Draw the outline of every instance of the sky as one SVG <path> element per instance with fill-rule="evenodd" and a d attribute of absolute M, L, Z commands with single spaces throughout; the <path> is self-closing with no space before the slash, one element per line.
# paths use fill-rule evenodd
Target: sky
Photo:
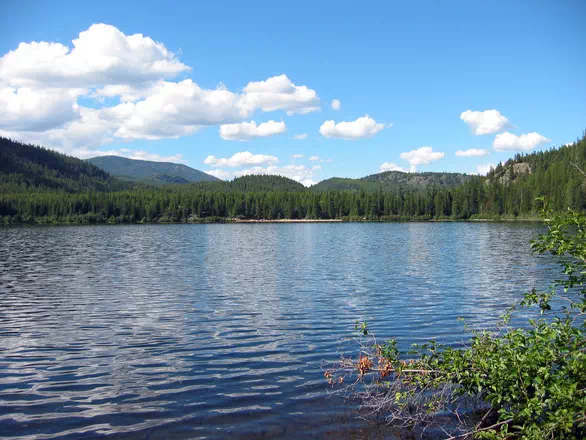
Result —
<path fill-rule="evenodd" d="M 399 2 L 313 1 L 277 2 L 110 1 L 90 2 L 69 1 L 3 0 L 0 4 L 0 135 L 45 146 L 81 158 L 110 154 L 149 160 L 180 162 L 227 180 L 245 174 L 281 174 L 309 185 L 330 177 L 360 177 L 387 170 L 486 173 L 489 167 L 520 153 L 546 149 L 574 142 L 586 128 L 586 2 L 580 0 L 540 1 L 403 1 Z"/>

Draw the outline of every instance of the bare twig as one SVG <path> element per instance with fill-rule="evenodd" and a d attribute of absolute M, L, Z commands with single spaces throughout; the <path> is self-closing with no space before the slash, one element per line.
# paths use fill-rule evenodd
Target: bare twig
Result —
<path fill-rule="evenodd" d="M 470 431 L 466 433 L 460 435 L 447 437 L 446 440 L 450 440 L 463 439 L 470 437 L 479 432 L 487 431 L 493 429 L 497 428 L 503 425 L 513 422 L 512 418 L 497 423 L 487 427 L 479 429 L 475 429 L 474 431 Z"/>

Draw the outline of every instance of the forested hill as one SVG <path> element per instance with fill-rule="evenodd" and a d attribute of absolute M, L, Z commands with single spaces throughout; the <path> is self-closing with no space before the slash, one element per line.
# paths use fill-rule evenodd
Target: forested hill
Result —
<path fill-rule="evenodd" d="M 130 159 L 117 156 L 102 156 L 89 159 L 87 161 L 103 169 L 112 175 L 127 180 L 138 181 L 157 186 L 172 184 L 206 181 L 219 181 L 220 179 L 182 164 Z"/>
<path fill-rule="evenodd" d="M 399 186 L 408 189 L 422 189 L 434 186 L 436 187 L 451 188 L 455 187 L 470 180 L 471 177 L 466 174 L 458 173 L 434 172 L 412 173 L 408 173 L 400 171 L 388 171 L 364 177 L 360 180 L 381 184 L 383 187 L 394 186 Z"/>
<path fill-rule="evenodd" d="M 296 192 L 305 191 L 308 189 L 297 181 L 282 176 L 268 175 L 250 175 L 237 178 L 230 182 L 227 182 L 227 189 L 232 190 L 236 190 L 244 192 L 258 192 L 262 191 L 269 192 L 277 191 L 282 192 Z"/>
<path fill-rule="evenodd" d="M 99 191 L 114 191 L 123 189 L 128 187 L 128 185 L 114 178 L 102 169 L 82 160 L 40 147 L 25 144 L 0 137 L 0 191 L 4 193 L 30 191 L 55 191 L 80 192 L 92 190 Z"/>
<path fill-rule="evenodd" d="M 547 151 L 516 156 L 504 164 L 500 164 L 487 176 L 466 176 L 465 182 L 456 186 L 449 178 L 439 177 L 442 181 L 422 187 L 408 186 L 399 191 L 380 186 L 374 191 L 354 187 L 314 190 L 284 177 L 272 176 L 246 176 L 230 181 L 202 182 L 158 188 L 141 185 L 117 188 L 121 183 L 103 171 L 85 162 L 45 150 L 3 140 L 0 149 L 0 183 L 0 223 L 91 223 L 215 221 L 229 219 L 284 219 L 409 220 L 536 218 L 541 205 L 535 199 L 542 196 L 549 200 L 553 209 L 560 211 L 567 209 L 586 210 L 586 177 L 582 172 L 586 167 L 586 137 L 573 144 Z M 363 182 L 367 185 L 379 185 L 366 179 L 344 179 Z M 383 174 L 383 179 L 400 174 Z"/>
<path fill-rule="evenodd" d="M 359 179 L 341 178 L 333 178 L 322 181 L 312 187 L 313 191 L 352 190 L 375 191 L 388 191 L 400 193 L 411 191 L 422 191 L 431 187 L 442 188 L 453 188 L 466 182 L 471 180 L 471 176 L 460 173 L 429 172 L 419 173 L 409 173 L 398 171 L 388 171 L 367 176 Z"/>
<path fill-rule="evenodd" d="M 195 182 L 185 186 L 185 190 L 189 191 L 214 192 L 221 192 L 230 193 L 239 192 L 243 193 L 292 192 L 306 192 L 308 189 L 300 183 L 286 177 L 275 175 L 246 175 L 235 179 L 231 181 L 220 180 L 212 182 Z M 171 191 L 179 188 L 167 187 Z"/>
<path fill-rule="evenodd" d="M 580 210 L 586 210 L 586 178 L 582 172 L 586 172 L 586 133 L 572 145 L 526 154 L 518 154 L 513 158 L 503 164 L 499 164 L 487 177 L 488 183 L 492 186 L 507 188 L 509 192 L 515 192 L 517 197 L 523 205 L 521 211 L 528 210 L 528 199 L 541 195 L 546 196 L 556 210 L 561 210 L 570 207 Z"/>

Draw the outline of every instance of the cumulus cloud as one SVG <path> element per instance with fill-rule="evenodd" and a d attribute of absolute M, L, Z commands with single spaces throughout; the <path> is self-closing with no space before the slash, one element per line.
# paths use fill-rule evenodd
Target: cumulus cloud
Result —
<path fill-rule="evenodd" d="M 380 172 L 391 171 L 398 171 L 404 172 L 408 171 L 406 170 L 400 166 L 390 162 L 386 162 L 382 164 L 381 163 L 379 170 Z"/>
<path fill-rule="evenodd" d="M 333 99 L 331 103 L 331 108 L 336 111 L 340 110 L 341 106 L 341 101 L 337 99 Z"/>
<path fill-rule="evenodd" d="M 264 81 L 251 82 L 243 89 L 244 93 L 240 105 L 245 108 L 251 111 L 258 108 L 265 112 L 280 110 L 284 110 L 290 115 L 297 113 L 304 114 L 319 110 L 319 105 L 320 101 L 315 90 L 310 89 L 306 86 L 297 86 L 285 75 L 283 74 L 278 76 L 272 77 Z"/>
<path fill-rule="evenodd" d="M 423 146 L 421 148 L 407 152 L 401 153 L 400 157 L 403 159 L 408 161 L 410 165 L 410 171 L 415 173 L 417 166 L 421 165 L 425 165 L 438 160 L 444 157 L 444 152 L 434 152 L 432 147 L 428 146 Z"/>
<path fill-rule="evenodd" d="M 293 136 L 293 139 L 296 140 L 303 140 L 307 138 L 308 136 L 308 134 L 306 133 L 301 133 L 303 134 L 298 134 Z"/>
<path fill-rule="evenodd" d="M 308 168 L 302 165 L 288 165 L 282 167 L 274 166 L 262 167 L 258 166 L 235 172 L 233 176 L 237 177 L 254 174 L 267 175 L 278 175 L 290 178 L 299 182 L 306 186 L 310 186 L 316 183 L 314 179 L 316 173 L 322 168 L 318 166 L 316 167 Z"/>
<path fill-rule="evenodd" d="M 304 155 L 302 154 L 294 154 L 290 157 L 294 159 L 299 159 L 304 157 Z"/>
<path fill-rule="evenodd" d="M 135 103 L 129 102 L 101 110 L 104 118 L 113 122 L 119 127 L 114 134 L 118 137 L 128 139 L 147 139 L 152 140 L 177 137 L 193 133 L 202 126 L 237 121 L 249 116 L 250 112 L 238 106 L 238 95 L 220 87 L 212 90 L 203 89 L 191 80 L 187 79 L 179 82 L 160 82 L 153 90 L 151 95 L 145 99 Z"/>
<path fill-rule="evenodd" d="M 62 89 L 51 89 L 37 90 L 26 87 L 18 88 L 6 87 L 0 89 L 0 129 L 8 130 L 37 131 L 42 131 L 58 127 L 79 117 L 79 110 L 76 102 L 79 91 Z"/>
<path fill-rule="evenodd" d="M 475 135 L 480 135 L 493 134 L 501 131 L 511 126 L 507 118 L 501 114 L 498 110 L 492 109 L 493 110 L 479 111 L 466 110 L 459 116 L 470 128 Z"/>
<path fill-rule="evenodd" d="M 302 114 L 319 110 L 320 100 L 316 91 L 304 85 L 295 85 L 285 74 L 258 81 L 249 82 L 240 92 L 232 92 L 222 85 L 214 89 L 204 89 L 191 79 L 173 80 L 180 75 L 192 70 L 163 44 L 141 34 L 127 35 L 115 27 L 107 24 L 96 24 L 79 34 L 70 47 L 55 42 L 36 42 L 24 43 L 0 57 L 0 130 L 14 134 L 13 138 L 27 141 L 34 137 L 40 144 L 65 146 L 73 143 L 79 147 L 83 140 L 87 149 L 95 143 L 106 143 L 114 139 L 132 140 L 139 139 L 153 140 L 191 135 L 204 126 L 237 124 L 247 120 L 256 112 L 284 111 L 288 114 Z M 92 113 L 92 122 L 88 123 L 87 114 L 97 106 L 84 107 L 78 98 L 91 99 L 108 104 Z M 253 133 L 257 136 L 265 133 L 261 124 Z M 282 129 L 283 123 L 276 123 L 271 129 Z M 251 134 L 241 130 L 243 138 Z M 93 136 L 84 136 L 91 131 Z"/>
<path fill-rule="evenodd" d="M 279 161 L 278 157 L 261 154 L 253 154 L 248 151 L 236 153 L 229 158 L 217 158 L 210 154 L 204 161 L 205 164 L 214 166 L 219 168 L 228 167 L 235 168 L 235 167 L 251 165 L 273 164 Z"/>
<path fill-rule="evenodd" d="M 211 170 L 207 170 L 205 171 L 206 173 L 218 178 L 222 180 L 229 180 L 231 176 L 230 172 L 227 171 L 222 169 L 213 169 Z"/>
<path fill-rule="evenodd" d="M 467 150 L 460 150 L 456 151 L 455 155 L 459 157 L 476 157 L 485 156 L 489 154 L 490 154 L 488 150 L 482 149 L 469 149 Z"/>
<path fill-rule="evenodd" d="M 376 121 L 368 115 L 366 115 L 355 120 L 355 121 L 335 123 L 333 120 L 325 121 L 320 128 L 320 132 L 324 137 L 331 138 L 336 138 L 350 140 L 373 137 L 377 133 L 385 128 L 390 127 L 391 126 L 380 123 L 376 123 Z"/>
<path fill-rule="evenodd" d="M 486 164 L 478 164 L 477 167 L 476 174 L 481 175 L 487 175 L 490 170 L 495 168 L 496 167 L 494 164 L 490 163 Z"/>
<path fill-rule="evenodd" d="M 56 149 L 61 152 L 81 158 L 92 157 L 82 153 L 88 149 L 112 142 L 112 128 L 109 123 L 103 120 L 99 116 L 99 110 L 81 107 L 79 110 L 78 119 L 67 123 L 64 126 L 43 131 L 32 131 L 28 130 L 16 131 L 4 130 L 0 128 L 0 135 L 6 137 L 14 139 L 18 139 L 24 142 L 40 145 Z"/>
<path fill-rule="evenodd" d="M 509 132 L 505 132 L 496 136 L 493 142 L 493 148 L 498 151 L 517 150 L 528 151 L 548 143 L 552 141 L 551 140 L 535 132 L 524 134 L 518 136 Z"/>
<path fill-rule="evenodd" d="M 283 133 L 287 130 L 285 122 L 278 122 L 271 120 L 257 125 L 255 121 L 221 125 L 220 128 L 220 135 L 224 140 L 241 141 L 248 141 L 260 137 L 268 137 Z"/>
<path fill-rule="evenodd" d="M 161 85 L 162 81 L 148 83 L 139 85 L 121 84 L 110 84 L 96 90 L 91 95 L 91 97 L 97 99 L 98 101 L 102 101 L 106 98 L 120 97 L 119 98 L 121 102 L 134 102 L 147 97 L 154 91 L 156 87 Z"/>
<path fill-rule="evenodd" d="M 309 159 L 311 161 L 318 161 L 320 159 L 319 156 L 313 155 L 315 156 L 310 156 Z"/>
<path fill-rule="evenodd" d="M 249 117 L 258 109 L 265 111 L 283 110 L 290 111 L 302 111 L 302 100 L 296 102 L 295 93 L 287 100 L 284 92 L 250 92 L 254 95 L 252 99 L 248 93 L 242 95 L 232 92 L 221 86 L 215 89 L 203 89 L 190 79 L 177 82 L 160 82 L 151 89 L 150 96 L 135 103 L 127 102 L 104 110 L 104 117 L 115 121 L 120 126 L 114 135 L 127 139 L 150 139 L 175 138 L 193 133 L 203 126 L 235 124 Z M 282 130 L 285 126 L 284 122 L 274 122 L 263 127 Z M 261 129 L 256 136 L 264 133 Z M 260 90 L 253 86 L 251 90 Z M 231 126 L 228 131 L 236 129 Z M 272 77 L 267 82 L 271 82 Z"/>
<path fill-rule="evenodd" d="M 107 24 L 94 24 L 88 29 L 80 33 L 78 38 L 73 41 L 73 49 L 59 43 L 43 42 L 20 43 L 17 49 L 10 51 L 0 59 L 0 79 L 15 86 L 71 87 L 92 87 L 104 84 L 127 84 L 173 77 L 191 69 L 176 58 L 175 54 L 167 49 L 164 45 L 140 34 L 127 36 L 115 27 Z"/>

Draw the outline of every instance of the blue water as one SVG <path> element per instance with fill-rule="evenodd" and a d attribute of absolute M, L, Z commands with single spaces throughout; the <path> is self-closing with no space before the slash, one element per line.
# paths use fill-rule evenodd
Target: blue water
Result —
<path fill-rule="evenodd" d="M 160 225 L 0 228 L 0 438 L 127 438 L 138 439 L 199 438 L 320 438 L 358 437 L 367 427 L 354 416 L 352 405 L 328 394 L 321 363 L 338 359 L 342 339 L 352 334 L 355 320 L 366 321 L 379 337 L 398 337 L 403 348 L 430 338 L 456 345 L 465 338 L 460 316 L 476 327 L 492 324 L 505 308 L 533 286 L 544 286 L 552 276 L 552 262 L 546 257 L 532 255 L 528 244 L 540 227 L 532 224 L 492 223 L 347 223 L 341 224 L 264 224 Z"/>

